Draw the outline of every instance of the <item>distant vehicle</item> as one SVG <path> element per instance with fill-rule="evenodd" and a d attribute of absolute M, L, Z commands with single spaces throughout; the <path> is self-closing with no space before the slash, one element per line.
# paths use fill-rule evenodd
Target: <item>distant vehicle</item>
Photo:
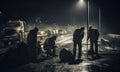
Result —
<path fill-rule="evenodd" d="M 25 25 L 25 21 L 18 20 L 12 21 L 10 19 L 10 22 L 9 20 L 3 29 L 3 38 L 1 38 L 5 41 L 11 41 L 9 42 L 14 41 L 23 41 L 24 39 L 24 33 L 25 29 L 24 31 L 25 27 L 24 29 Z"/>
<path fill-rule="evenodd" d="M 56 30 L 52 30 L 52 35 L 62 35 L 67 34 L 67 31 L 66 30 L 58 29 L 54 29 Z"/>
<path fill-rule="evenodd" d="M 48 36 L 47 33 L 48 32 L 42 31 L 38 31 L 37 36 L 38 38 L 43 39 Z"/>
<path fill-rule="evenodd" d="M 61 35 L 67 34 L 67 31 L 65 30 L 60 30 L 62 29 L 58 30 L 58 34 Z"/>

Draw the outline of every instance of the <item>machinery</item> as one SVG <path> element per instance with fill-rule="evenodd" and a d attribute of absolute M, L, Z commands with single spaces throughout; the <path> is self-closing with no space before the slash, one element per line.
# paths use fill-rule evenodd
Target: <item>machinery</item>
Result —
<path fill-rule="evenodd" d="M 23 41 L 25 37 L 24 34 L 25 28 L 24 28 L 26 23 L 25 22 L 25 21 L 18 20 L 12 21 L 11 20 L 7 22 L 7 23 L 3 29 L 3 35 L 2 39 L 5 43 L 6 45 L 6 43 L 9 44 Z"/>

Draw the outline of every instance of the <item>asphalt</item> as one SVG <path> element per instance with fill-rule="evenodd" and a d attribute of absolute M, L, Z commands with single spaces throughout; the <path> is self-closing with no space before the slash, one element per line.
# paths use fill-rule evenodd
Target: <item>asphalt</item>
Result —
<path fill-rule="evenodd" d="M 95 59 L 93 59 L 85 53 L 82 54 L 81 61 L 79 61 L 76 63 L 69 64 L 68 62 L 60 62 L 59 53 L 59 51 L 62 49 L 57 49 L 57 52 L 58 56 L 54 57 L 46 58 L 42 60 L 35 62 L 24 63 L 21 65 L 12 64 L 12 65 L 8 67 L 8 66 L 5 65 L 6 63 L 3 65 L 5 66 L 1 66 L 2 70 L 1 72 L 120 72 L 120 68 L 119 70 L 120 64 L 120 54 L 118 53 L 105 53 L 107 54 L 103 53 L 104 54 L 100 53 L 100 57 Z M 43 55 L 44 57 L 44 52 Z"/>
<path fill-rule="evenodd" d="M 17 62 L 15 61 L 17 60 L 12 61 L 9 65 L 8 67 L 8 64 L 2 59 L 4 58 L 4 54 L 2 55 L 0 55 L 0 72 L 120 72 L 120 51 L 116 49 L 112 49 L 108 48 L 108 49 L 104 47 L 99 46 L 99 53 L 100 57 L 98 58 L 93 59 L 88 55 L 86 53 L 86 45 L 83 45 L 83 48 L 81 60 L 76 60 L 76 61 L 72 63 L 64 62 L 60 62 L 59 54 L 61 50 L 61 49 L 66 48 L 68 49 L 68 51 L 72 52 L 72 47 L 71 38 L 69 37 L 67 37 L 65 41 L 60 40 L 59 42 L 59 39 L 57 43 L 58 49 L 57 47 L 56 54 L 59 56 L 47 58 L 45 56 L 47 55 L 44 53 L 41 54 L 43 55 L 38 55 L 38 58 L 42 58 L 35 62 L 28 62 L 20 64 L 17 64 L 17 63 L 22 61 L 22 59 Z"/>

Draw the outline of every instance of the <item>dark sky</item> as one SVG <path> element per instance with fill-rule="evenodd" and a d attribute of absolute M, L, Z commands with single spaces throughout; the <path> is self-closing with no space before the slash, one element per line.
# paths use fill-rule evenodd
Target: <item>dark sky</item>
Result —
<path fill-rule="evenodd" d="M 70 12 L 73 6 L 78 0 L 1 0 L 0 3 L 0 10 L 2 13 L 0 16 L 3 18 L 0 20 L 4 19 L 8 19 L 6 18 L 13 19 L 20 19 L 18 18 L 25 20 L 23 19 L 28 20 L 31 18 L 40 17 L 42 21 L 43 20 L 47 20 L 51 22 L 52 23 L 57 23 L 57 22 L 62 24 L 63 23 L 71 23 L 70 18 L 70 17 L 72 13 L 70 13 Z M 119 32 L 120 29 L 118 28 L 120 27 L 119 24 L 120 11 L 119 8 L 120 6 L 119 1 L 115 0 L 117 1 L 109 0 L 90 0 L 91 3 L 89 4 L 92 5 L 93 3 L 93 7 L 92 8 L 96 7 L 100 7 L 102 12 L 102 24 L 103 24 L 109 28 L 110 29 Z M 81 17 L 78 17 L 78 21 L 79 19 Z M 98 18 L 93 19 L 95 20 Z M 92 10 L 93 14 L 95 11 L 93 12 Z"/>

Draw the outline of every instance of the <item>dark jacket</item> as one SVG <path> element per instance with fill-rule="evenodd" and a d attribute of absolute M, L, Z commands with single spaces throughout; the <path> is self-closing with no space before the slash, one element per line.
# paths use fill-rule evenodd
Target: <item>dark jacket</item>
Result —
<path fill-rule="evenodd" d="M 27 40 L 29 45 L 33 45 L 36 46 L 37 40 L 37 32 L 35 30 L 31 30 L 28 35 Z"/>
<path fill-rule="evenodd" d="M 84 32 L 80 29 L 76 29 L 73 34 L 73 41 L 76 42 L 81 42 L 84 36 Z"/>
<path fill-rule="evenodd" d="M 99 37 L 99 33 L 97 29 L 90 29 L 88 33 L 88 39 L 90 39 L 90 41 L 97 41 Z"/>
<path fill-rule="evenodd" d="M 55 48 L 56 47 L 55 43 L 55 40 L 52 36 L 51 38 L 47 38 L 44 43 L 44 48 L 45 50 Z"/>

